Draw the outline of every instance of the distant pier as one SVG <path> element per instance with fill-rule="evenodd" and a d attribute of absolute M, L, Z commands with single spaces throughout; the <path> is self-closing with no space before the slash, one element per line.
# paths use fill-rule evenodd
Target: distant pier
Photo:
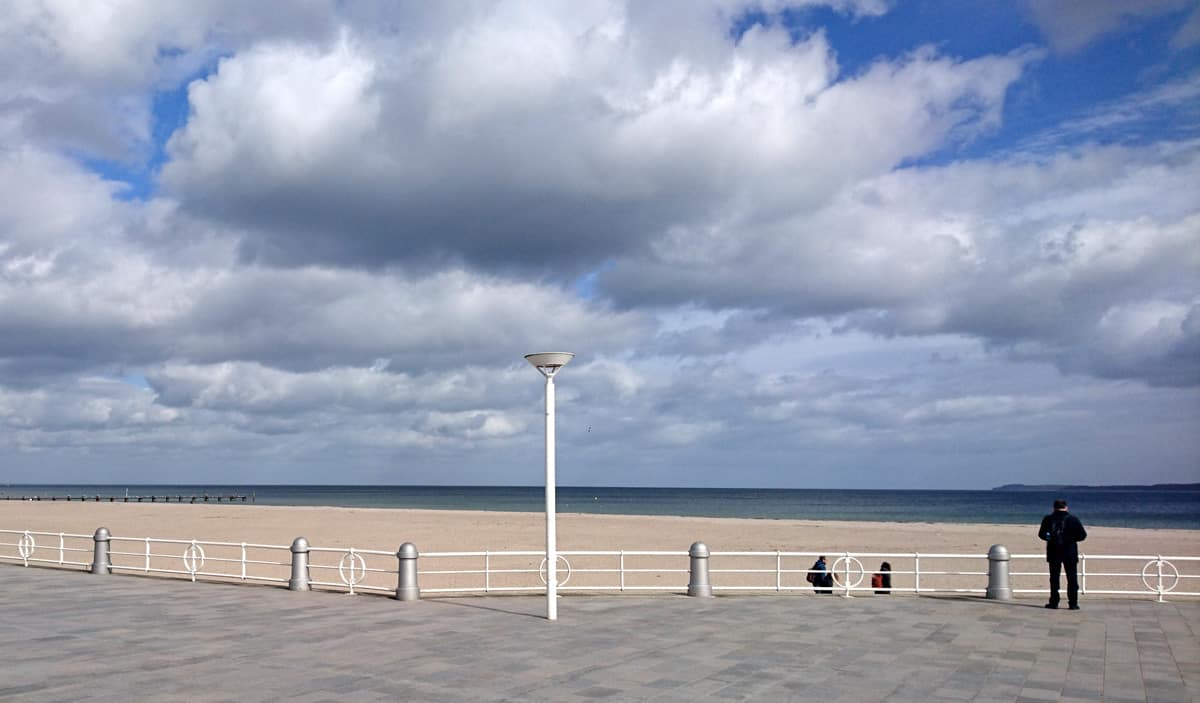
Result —
<path fill-rule="evenodd" d="M 181 494 L 167 495 L 103 495 L 99 494 L 74 496 L 70 495 L 61 496 L 57 495 L 20 495 L 0 494 L 0 499 L 7 500 L 30 501 L 39 502 L 43 501 L 54 502 L 60 501 L 73 502 L 113 502 L 186 503 L 192 504 L 201 503 L 255 503 L 255 494 L 222 494 L 214 495 L 205 493 L 188 495 Z"/>

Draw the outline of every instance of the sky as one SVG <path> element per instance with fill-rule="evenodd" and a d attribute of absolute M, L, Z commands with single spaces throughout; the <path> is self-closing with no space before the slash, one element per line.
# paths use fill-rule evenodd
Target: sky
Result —
<path fill-rule="evenodd" d="M 572 351 L 577 357 L 556 377 L 559 485 L 981 489 L 1007 483 L 1200 482 L 1200 6 L 1193 0 L 1046 0 L 1008 3 L 925 0 L 421 2 L 302 0 L 287 3 L 0 0 L 0 380 L 0 483 L 542 484 L 544 379 L 522 359 L 527 352 Z"/>

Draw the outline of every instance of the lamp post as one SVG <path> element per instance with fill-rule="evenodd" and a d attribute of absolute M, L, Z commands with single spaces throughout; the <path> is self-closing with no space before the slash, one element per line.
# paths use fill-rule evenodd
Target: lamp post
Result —
<path fill-rule="evenodd" d="M 556 509 L 555 466 L 555 405 L 553 377 L 574 357 L 574 353 L 562 352 L 545 352 L 525 355 L 525 359 L 545 377 L 545 493 L 546 511 L 547 619 L 552 621 L 557 619 L 557 560 L 555 515 Z"/>

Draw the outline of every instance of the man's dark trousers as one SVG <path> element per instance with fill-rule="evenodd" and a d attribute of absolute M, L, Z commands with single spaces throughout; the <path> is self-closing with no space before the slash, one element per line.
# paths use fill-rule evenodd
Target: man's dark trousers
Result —
<path fill-rule="evenodd" d="M 1068 606 L 1076 606 L 1078 602 L 1078 593 L 1077 560 L 1049 560 L 1050 595 L 1049 604 L 1053 607 L 1057 607 L 1060 601 L 1060 573 L 1065 567 L 1067 586 Z"/>

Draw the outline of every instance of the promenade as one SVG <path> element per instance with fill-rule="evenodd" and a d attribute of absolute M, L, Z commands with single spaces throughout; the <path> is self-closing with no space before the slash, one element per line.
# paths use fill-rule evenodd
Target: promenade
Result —
<path fill-rule="evenodd" d="M 0 565 L 0 700 L 41 701 L 120 700 L 205 701 L 686 701 L 707 700 L 800 701 L 1191 701 L 1200 700 L 1200 602 L 1189 600 L 1160 604 L 1147 599 L 1084 599 L 1081 612 L 1044 610 L 1040 600 L 994 602 L 976 598 L 889 596 L 729 596 L 707 599 L 678 596 L 571 596 L 560 599 L 558 623 L 544 621 L 544 597 L 441 598 L 404 603 L 377 596 L 290 592 L 280 589 Z"/>

